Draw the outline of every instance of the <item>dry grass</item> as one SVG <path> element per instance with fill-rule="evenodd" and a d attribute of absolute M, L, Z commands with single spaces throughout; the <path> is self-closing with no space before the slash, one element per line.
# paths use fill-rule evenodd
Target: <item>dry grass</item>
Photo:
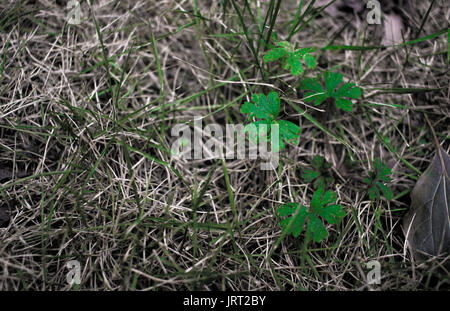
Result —
<path fill-rule="evenodd" d="M 283 151 L 279 168 L 272 171 L 260 171 L 258 160 L 175 160 L 168 151 L 175 138 L 169 134 L 175 124 L 192 121 L 195 116 L 204 116 L 203 123 L 245 123 L 245 117 L 238 110 L 250 93 L 280 88 L 288 98 L 303 98 L 297 82 L 274 63 L 259 70 L 249 46 L 249 39 L 258 42 L 258 36 L 245 37 L 232 1 L 99 1 L 82 3 L 82 24 L 73 27 L 66 24 L 65 1 L 33 1 L 0 2 L 0 210 L 9 211 L 10 221 L 0 232 L 0 290 L 68 290 L 66 262 L 73 259 L 80 261 L 82 269 L 80 290 L 223 290 L 348 290 L 361 289 L 406 290 L 448 288 L 448 275 L 432 276 L 429 264 L 414 264 L 407 248 L 400 221 L 409 207 L 409 192 L 434 155 L 432 138 L 422 113 L 427 113 L 446 150 L 450 136 L 447 44 L 445 34 L 424 41 L 394 48 L 363 50 L 328 50 L 320 52 L 319 72 L 338 65 L 346 80 L 354 81 L 364 89 L 364 96 L 352 113 L 323 113 L 298 104 L 333 132 L 345 138 L 355 157 L 351 163 L 348 150 L 286 104 L 282 115 L 302 127 L 301 141 Z M 330 238 L 303 251 L 303 238 L 286 237 L 276 250 L 272 248 L 281 234 L 276 208 L 283 202 L 309 202 L 313 190 L 301 179 L 301 171 L 317 153 L 333 164 L 336 194 L 347 215 L 339 226 L 329 226 Z M 383 26 L 367 26 L 363 17 L 345 13 L 335 17 L 317 16 L 290 40 L 302 46 L 326 46 L 333 38 L 333 45 L 362 46 L 379 45 L 383 38 Z M 419 1 L 403 13 L 405 42 L 439 32 L 449 22 L 448 8 L 444 0 L 435 2 L 425 20 L 431 1 Z M 362 180 L 378 156 L 394 171 L 391 187 L 395 194 L 393 201 L 370 202 Z M 298 1 L 283 1 L 273 30 L 284 39 Z M 366 285 L 367 261 L 380 260 L 382 276 L 381 285 Z M 268 8 L 262 1 L 248 1 L 254 15 L 260 9 L 263 17 Z M 408 94 L 395 94 L 394 88 L 412 89 Z M 251 24 L 249 10 L 242 15 Z M 262 66 L 262 50 L 258 62 Z"/>

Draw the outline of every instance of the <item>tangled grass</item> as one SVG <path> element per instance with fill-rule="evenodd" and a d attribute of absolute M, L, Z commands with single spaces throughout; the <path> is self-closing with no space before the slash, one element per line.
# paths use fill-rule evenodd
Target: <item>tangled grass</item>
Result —
<path fill-rule="evenodd" d="M 332 18 L 306 0 L 300 15 L 295 16 L 299 1 L 142 1 L 81 1 L 81 25 L 67 25 L 66 1 L 0 1 L 0 210 L 9 216 L 0 230 L 0 290 L 71 290 L 66 280 L 68 260 L 81 262 L 81 283 L 76 289 L 88 290 L 408 290 L 448 288 L 448 275 L 433 275 L 431 263 L 415 263 L 406 245 L 400 222 L 410 205 L 409 192 L 434 155 L 433 139 L 422 114 L 428 114 L 441 142 L 448 152 L 449 126 L 448 52 L 446 34 L 439 34 L 450 19 L 446 1 L 418 1 L 397 11 L 403 22 L 403 46 L 376 48 L 386 35 L 384 25 L 367 25 L 363 13 L 341 12 Z M 286 104 L 282 112 L 285 118 L 302 127 L 299 143 L 289 145 L 282 154 L 278 169 L 261 172 L 257 159 L 213 159 L 185 160 L 172 158 L 169 149 L 175 138 L 170 135 L 173 126 L 203 116 L 203 123 L 246 123 L 239 106 L 253 93 L 275 89 L 281 90 L 285 98 L 291 98 L 330 131 L 344 138 L 354 156 L 351 160 L 348 149 Z M 337 47 L 318 51 L 318 72 L 337 66 L 347 81 L 355 81 L 365 92 L 351 114 L 317 110 L 304 104 L 297 80 L 277 65 L 263 63 L 259 41 L 274 32 L 281 38 L 287 38 L 293 20 L 302 28 L 289 39 L 300 46 Z M 332 165 L 336 194 L 347 215 L 339 226 L 329 226 L 329 239 L 304 247 L 302 238 L 287 237 L 274 247 L 282 232 L 276 210 L 282 202 L 310 202 L 312 187 L 303 181 L 301 172 L 315 155 L 323 155 Z M 393 200 L 370 201 L 362 179 L 371 169 L 374 158 L 381 158 L 392 170 Z M 366 264 L 373 259 L 381 263 L 381 284 L 368 285 Z M 269 11 L 265 29 L 258 26 Z"/>

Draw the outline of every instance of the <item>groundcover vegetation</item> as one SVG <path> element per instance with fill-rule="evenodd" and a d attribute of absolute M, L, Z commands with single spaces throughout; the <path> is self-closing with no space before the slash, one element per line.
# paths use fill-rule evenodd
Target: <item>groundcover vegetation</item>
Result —
<path fill-rule="evenodd" d="M 448 3 L 444 0 L 406 1 L 283 0 L 65 1 L 0 1 L 0 290 L 401 290 L 448 289 L 450 161 L 448 157 L 450 133 Z"/>

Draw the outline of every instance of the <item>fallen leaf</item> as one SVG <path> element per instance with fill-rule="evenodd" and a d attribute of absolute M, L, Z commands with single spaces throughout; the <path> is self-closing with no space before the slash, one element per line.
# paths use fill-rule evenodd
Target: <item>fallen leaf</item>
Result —
<path fill-rule="evenodd" d="M 414 255 L 418 259 L 427 259 L 427 255 L 432 256 L 448 256 L 450 252 L 450 219 L 449 215 L 450 211 L 450 157 L 441 146 L 431 163 L 424 173 L 419 178 L 411 194 L 411 208 L 403 220 L 403 229 Z M 447 259 L 446 266 L 450 264 L 450 260 Z"/>

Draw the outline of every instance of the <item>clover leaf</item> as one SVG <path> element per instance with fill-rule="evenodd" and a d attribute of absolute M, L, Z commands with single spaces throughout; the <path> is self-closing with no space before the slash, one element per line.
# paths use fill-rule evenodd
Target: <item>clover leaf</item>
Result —
<path fill-rule="evenodd" d="M 338 224 L 345 215 L 341 205 L 335 204 L 336 200 L 336 194 L 331 190 L 324 192 L 324 188 L 322 186 L 314 192 L 309 209 L 305 206 L 298 203 L 288 203 L 281 206 L 278 210 L 278 214 L 282 217 L 286 217 L 279 223 L 286 234 L 291 234 L 295 237 L 298 237 L 304 230 L 306 224 L 306 236 L 308 240 L 312 238 L 316 242 L 320 242 L 328 237 L 328 233 L 321 219 L 321 218 L 330 224 Z"/>
<path fill-rule="evenodd" d="M 361 89 L 353 83 L 346 83 L 342 84 L 343 78 L 342 74 L 333 72 L 326 72 L 324 75 L 325 87 L 323 87 L 318 78 L 306 78 L 301 81 L 300 88 L 309 91 L 305 93 L 304 100 L 307 102 L 314 102 L 314 105 L 318 106 L 324 101 L 329 98 L 333 98 L 337 107 L 345 111 L 352 111 L 353 102 L 349 99 L 358 99 L 361 95 Z M 341 83 L 342 85 L 338 88 Z"/>

